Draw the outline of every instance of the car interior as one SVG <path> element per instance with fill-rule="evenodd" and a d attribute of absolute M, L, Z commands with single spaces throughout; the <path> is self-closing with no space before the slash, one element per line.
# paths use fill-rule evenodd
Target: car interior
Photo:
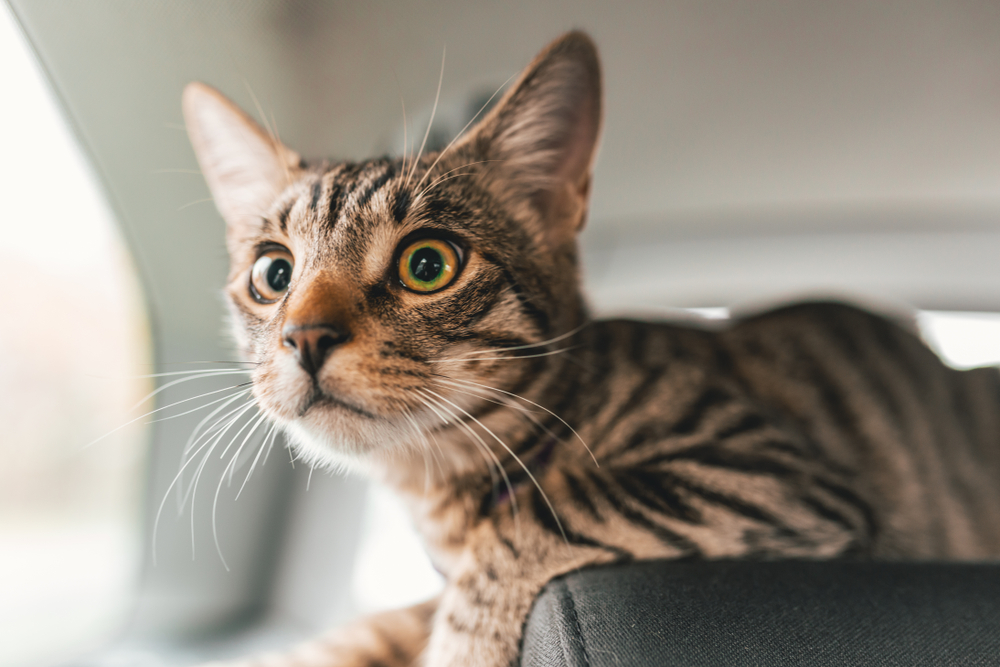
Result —
<path fill-rule="evenodd" d="M 587 225 L 580 238 L 585 291 L 594 315 L 658 318 L 722 327 L 728 319 L 799 299 L 839 299 L 916 322 L 928 343 L 956 368 L 1000 363 L 1000 6 L 995 3 L 738 2 L 638 1 L 619 6 L 591 0 L 390 2 L 7 0 L 0 11 L 4 100 L 3 230 L 0 257 L 11 270 L 0 329 L 0 415 L 9 430 L 0 447 L 9 463 L 0 484 L 0 665 L 184 665 L 277 650 L 360 615 L 432 598 L 442 588 L 401 505 L 386 490 L 347 474 L 311 469 L 278 443 L 265 460 L 209 460 L 196 491 L 180 463 L 184 447 L 219 393 L 233 386 L 234 351 L 221 292 L 228 268 L 223 222 L 212 202 L 184 130 L 180 93 L 191 80 L 212 84 L 308 159 L 398 155 L 427 131 L 428 150 L 442 147 L 551 40 L 571 28 L 590 33 L 600 50 L 604 81 L 604 122 Z M 536 602 L 522 646 L 522 665 L 995 664 L 1000 651 L 1000 568 L 986 563 L 653 562 L 582 571 L 553 582 Z"/>

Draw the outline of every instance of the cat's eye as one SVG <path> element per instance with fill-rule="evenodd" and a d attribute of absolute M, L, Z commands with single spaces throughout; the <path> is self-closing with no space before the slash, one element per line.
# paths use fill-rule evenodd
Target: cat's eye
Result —
<path fill-rule="evenodd" d="M 460 264 L 459 252 L 451 243 L 442 239 L 424 238 L 406 245 L 399 258 L 398 270 L 400 279 L 403 285 L 413 291 L 424 293 L 437 291 L 449 285 L 457 275 Z"/>
<path fill-rule="evenodd" d="M 254 299 L 260 303 L 273 303 L 281 298 L 288 288 L 290 283 L 294 264 L 292 256 L 287 251 L 275 249 L 267 252 L 258 258 L 254 264 L 251 272 L 249 289 Z"/>

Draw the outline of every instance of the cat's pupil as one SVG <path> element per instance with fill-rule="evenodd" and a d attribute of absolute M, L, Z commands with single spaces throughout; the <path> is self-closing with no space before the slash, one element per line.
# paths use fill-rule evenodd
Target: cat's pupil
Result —
<path fill-rule="evenodd" d="M 281 258 L 273 260 L 268 270 L 266 277 L 269 287 L 276 292 L 282 292 L 288 287 L 292 270 L 291 264 L 287 260 Z"/>
<path fill-rule="evenodd" d="M 418 249 L 413 254 L 410 261 L 410 266 L 411 274 L 418 280 L 425 282 L 431 282 L 437 278 L 441 273 L 444 267 L 444 262 L 440 253 L 435 249 L 428 247 Z"/>

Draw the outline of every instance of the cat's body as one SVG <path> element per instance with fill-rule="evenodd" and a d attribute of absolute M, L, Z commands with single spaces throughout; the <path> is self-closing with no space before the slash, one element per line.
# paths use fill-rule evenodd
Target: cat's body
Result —
<path fill-rule="evenodd" d="M 228 290 L 242 352 L 257 364 L 253 391 L 266 413 L 284 427 L 304 455 L 317 463 L 347 463 L 389 483 L 405 497 L 435 562 L 449 581 L 440 600 L 367 620 L 273 661 L 283 665 L 506 665 L 516 662 L 522 625 L 536 594 L 551 578 L 586 565 L 647 558 L 996 558 L 1000 553 L 1000 377 L 994 369 L 959 372 L 947 368 L 907 329 L 853 307 L 809 303 L 749 318 L 721 331 L 626 321 L 589 321 L 577 285 L 575 234 L 584 221 L 600 115 L 600 84 L 596 54 L 587 37 L 572 33 L 550 46 L 472 134 L 438 156 L 308 167 L 213 91 L 194 85 L 184 98 L 189 131 L 220 210 L 227 219 L 233 267 Z"/>

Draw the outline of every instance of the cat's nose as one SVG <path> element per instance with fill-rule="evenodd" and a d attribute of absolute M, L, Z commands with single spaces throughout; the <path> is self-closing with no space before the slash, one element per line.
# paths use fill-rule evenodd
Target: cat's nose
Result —
<path fill-rule="evenodd" d="M 349 338 L 349 334 L 329 325 L 320 324 L 303 326 L 287 325 L 282 330 L 284 346 L 290 349 L 301 366 L 311 375 L 316 375 L 323 365 L 330 352 L 337 346 L 345 342 Z"/>

